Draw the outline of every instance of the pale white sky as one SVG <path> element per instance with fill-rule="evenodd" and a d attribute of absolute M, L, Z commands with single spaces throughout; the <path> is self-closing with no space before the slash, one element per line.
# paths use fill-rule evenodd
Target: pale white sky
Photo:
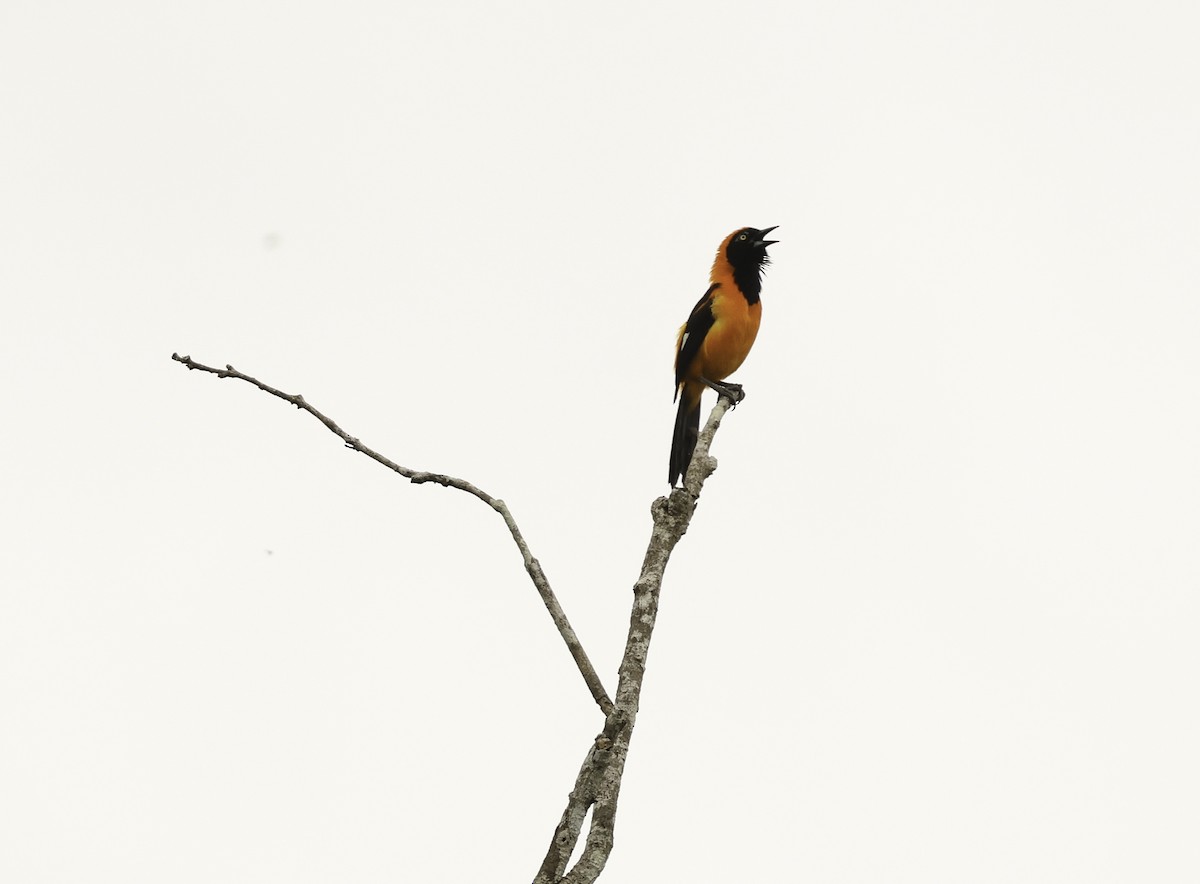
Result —
<path fill-rule="evenodd" d="M 183 371 L 170 352 L 237 367 L 307 399 L 399 463 L 460 474 L 508 501 L 611 689 L 654 497 L 666 491 L 673 333 L 700 294 L 714 247 L 734 227 L 779 225 L 758 345 L 737 377 L 749 394 L 717 438 L 720 467 L 669 570 L 606 882 L 1193 882 L 1200 878 L 1200 554 L 1200 258 L 1200 13 L 1177 3 L 248 3 L 8 2 L 0 8 L 0 350 L 3 354 L 0 544 L 0 881 L 15 882 L 523 881 L 533 876 L 599 718 L 499 520 L 476 500 L 435 487 L 412 487 L 349 451 L 310 418 L 244 385 Z"/>

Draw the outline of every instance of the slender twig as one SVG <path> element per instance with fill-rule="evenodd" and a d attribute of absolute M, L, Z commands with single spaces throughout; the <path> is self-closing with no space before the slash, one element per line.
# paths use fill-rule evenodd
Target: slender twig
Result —
<path fill-rule="evenodd" d="M 246 382 L 312 415 L 342 440 L 346 446 L 367 456 L 416 484 L 431 483 L 460 490 L 476 497 L 501 515 L 521 554 L 525 568 L 576 664 L 594 699 L 606 716 L 612 716 L 615 710 L 612 702 L 556 597 L 540 564 L 532 554 L 510 510 L 503 500 L 493 497 L 471 483 L 448 475 L 413 470 L 402 466 L 373 450 L 345 432 L 331 419 L 312 406 L 300 394 L 287 394 L 235 369 L 230 364 L 221 369 L 198 363 L 189 357 L 172 353 L 172 359 L 191 369 L 215 374 L 219 378 L 235 378 Z"/>
<path fill-rule="evenodd" d="M 656 620 L 663 574 L 673 551 L 690 524 L 704 483 L 716 468 L 716 461 L 707 453 L 723 417 L 735 402 L 722 394 L 699 437 L 683 486 L 672 490 L 670 496 L 657 498 L 652 505 L 653 524 L 652 533 L 639 578 L 633 588 L 634 597 L 625 652 L 620 665 L 615 711 L 607 716 L 604 729 L 596 738 L 585 759 L 534 884 L 592 884 L 601 874 L 613 847 L 616 809 L 629 745 L 638 710 L 650 641 Z M 591 824 L 579 859 L 569 873 L 565 870 L 581 833 L 583 823 L 589 808 L 592 812 Z"/>

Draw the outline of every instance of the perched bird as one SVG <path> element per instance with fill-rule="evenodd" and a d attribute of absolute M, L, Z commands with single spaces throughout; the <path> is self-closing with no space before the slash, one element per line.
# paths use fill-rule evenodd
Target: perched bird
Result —
<path fill-rule="evenodd" d="M 740 385 L 720 383 L 741 365 L 752 347 L 760 325 L 761 311 L 760 293 L 762 272 L 769 261 L 766 248 L 777 241 L 764 239 L 776 226 L 761 230 L 747 227 L 736 230 L 722 241 L 712 266 L 709 287 L 679 331 L 676 344 L 675 377 L 678 406 L 671 451 L 669 480 L 672 486 L 685 475 L 698 439 L 701 395 L 705 385 L 740 402 L 743 395 Z"/>

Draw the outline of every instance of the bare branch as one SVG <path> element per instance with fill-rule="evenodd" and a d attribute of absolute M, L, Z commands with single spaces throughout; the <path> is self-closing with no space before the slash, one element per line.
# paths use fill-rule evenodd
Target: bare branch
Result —
<path fill-rule="evenodd" d="M 595 699 L 605 715 L 605 727 L 590 746 L 534 884 L 593 884 L 602 872 L 613 847 L 617 803 L 633 728 L 636 722 L 651 637 L 656 621 L 663 576 L 672 552 L 690 525 L 703 485 L 716 468 L 716 461 L 707 453 L 724 416 L 736 403 L 726 395 L 721 395 L 698 439 L 682 488 L 673 488 L 669 496 L 656 499 L 651 508 L 654 525 L 639 577 L 633 588 L 634 597 L 625 652 L 621 661 L 615 705 L 609 698 L 549 585 L 506 504 L 464 480 L 443 474 L 415 471 L 399 465 L 362 444 L 299 396 L 284 393 L 228 366 L 220 370 L 175 354 L 171 358 L 191 369 L 242 380 L 311 414 L 352 449 L 361 452 L 416 484 L 431 483 L 458 489 L 478 498 L 501 515 L 521 553 L 526 568 Z M 590 809 L 591 821 L 579 861 L 568 872 L 567 867 Z"/>
<path fill-rule="evenodd" d="M 220 369 L 196 362 L 189 357 L 172 353 L 172 359 L 192 370 L 199 370 L 213 374 L 220 378 L 233 378 L 244 381 L 312 415 L 342 440 L 346 446 L 365 455 L 416 484 L 431 483 L 463 491 L 481 500 L 501 515 L 519 550 L 526 569 L 587 685 L 592 696 L 606 716 L 614 715 L 614 706 L 555 595 L 538 561 L 534 558 L 509 509 L 504 501 L 493 497 L 469 482 L 452 476 L 412 470 L 396 463 L 368 447 L 344 431 L 331 419 L 313 407 L 300 394 L 287 394 L 235 369 L 230 364 Z"/>
<path fill-rule="evenodd" d="M 707 453 L 722 419 L 735 402 L 722 394 L 699 437 L 683 486 L 672 490 L 669 496 L 656 499 L 651 508 L 653 519 L 652 533 L 639 577 L 633 588 L 634 596 L 626 647 L 620 666 L 615 711 L 607 716 L 605 726 L 588 752 L 534 884 L 592 884 L 602 872 L 613 847 L 616 810 L 629 745 L 638 710 L 650 641 L 656 621 L 663 575 L 672 552 L 690 524 L 704 483 L 716 468 L 716 461 Z M 580 835 L 583 821 L 590 806 L 592 819 L 579 861 L 564 876 L 564 871 Z"/>

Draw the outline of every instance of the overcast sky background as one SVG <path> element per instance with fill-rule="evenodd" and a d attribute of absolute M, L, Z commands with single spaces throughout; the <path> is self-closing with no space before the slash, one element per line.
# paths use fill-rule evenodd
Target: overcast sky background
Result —
<path fill-rule="evenodd" d="M 405 483 L 342 445 L 313 419 L 243 384 L 183 370 L 171 351 L 238 368 L 308 400 L 398 463 L 464 476 L 509 503 L 611 691 L 655 497 L 666 491 L 674 332 L 703 290 L 715 245 L 735 227 L 778 225 L 758 345 L 738 375 L 749 396 L 726 420 L 713 451 L 721 464 L 668 571 L 606 882 L 1193 882 L 1200 878 L 1200 467 L 1200 107 L 1199 14 L 1187 3 L 343 3 L 6 2 L 0 6 L 0 350 L 3 354 L 0 539 L 0 879 L 9 882 L 523 881 L 532 878 L 600 718 L 494 513 L 464 494 Z"/>

